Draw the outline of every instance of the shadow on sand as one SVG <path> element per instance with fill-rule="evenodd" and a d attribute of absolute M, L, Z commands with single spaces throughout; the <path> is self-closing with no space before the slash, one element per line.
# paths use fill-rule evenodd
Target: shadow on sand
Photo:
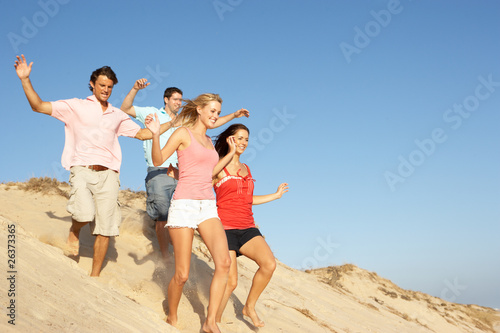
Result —
<path fill-rule="evenodd" d="M 88 224 L 81 228 L 80 234 L 79 251 L 78 256 L 70 255 L 67 252 L 67 247 L 65 249 L 66 239 L 60 241 L 62 242 L 60 246 L 56 244 L 50 244 L 60 247 L 68 257 L 79 263 L 80 257 L 84 257 L 93 258 L 93 248 L 95 240 L 95 236 L 91 234 L 89 224 Z M 118 253 L 115 246 L 115 237 L 110 237 L 109 245 L 101 270 L 104 269 L 109 261 L 116 262 L 118 257 Z M 71 216 L 59 216 L 55 215 L 53 211 L 47 211 L 46 214 L 49 218 L 59 220 L 63 222 L 68 224 L 67 230 L 69 231 L 72 221 Z"/>

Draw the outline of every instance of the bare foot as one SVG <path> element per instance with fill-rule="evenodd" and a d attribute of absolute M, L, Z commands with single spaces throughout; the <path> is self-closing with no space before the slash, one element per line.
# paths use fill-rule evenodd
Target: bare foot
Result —
<path fill-rule="evenodd" d="M 74 233 L 71 227 L 70 229 L 67 242 L 67 243 L 69 255 L 74 256 L 78 256 L 79 252 L 79 235 Z"/>
<path fill-rule="evenodd" d="M 167 317 L 167 318 L 166 322 L 171 325 L 175 327 L 177 327 L 177 320 L 178 319 L 174 320 L 170 317 Z"/>
<path fill-rule="evenodd" d="M 211 324 L 209 324 L 206 320 L 202 328 L 203 332 L 210 333 L 220 333 L 220 331 L 218 327 L 215 323 Z"/>
<path fill-rule="evenodd" d="M 254 326 L 259 327 L 263 327 L 266 325 L 265 324 L 258 316 L 255 310 L 256 309 L 251 309 L 245 305 L 242 311 L 243 316 L 247 316 L 248 317 L 252 320 Z"/>

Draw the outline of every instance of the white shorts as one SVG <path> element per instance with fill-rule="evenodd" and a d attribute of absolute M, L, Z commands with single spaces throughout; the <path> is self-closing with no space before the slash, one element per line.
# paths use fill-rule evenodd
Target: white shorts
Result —
<path fill-rule="evenodd" d="M 188 227 L 196 230 L 200 224 L 208 219 L 215 218 L 219 219 L 217 211 L 216 200 L 203 200 L 181 199 L 171 200 L 166 227 L 173 228 L 177 228 Z"/>

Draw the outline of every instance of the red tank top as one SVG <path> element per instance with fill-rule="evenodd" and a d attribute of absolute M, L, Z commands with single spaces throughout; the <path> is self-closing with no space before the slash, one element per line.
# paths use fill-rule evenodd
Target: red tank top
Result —
<path fill-rule="evenodd" d="M 230 175 L 226 168 L 224 168 L 226 176 L 219 180 L 214 186 L 216 197 L 219 217 L 225 230 L 238 229 L 245 229 L 255 227 L 252 209 L 253 195 L 254 186 L 252 176 L 248 167 L 244 164 L 248 171 L 248 175 L 244 177 L 239 175 L 240 170 L 238 170 L 237 175 Z"/>

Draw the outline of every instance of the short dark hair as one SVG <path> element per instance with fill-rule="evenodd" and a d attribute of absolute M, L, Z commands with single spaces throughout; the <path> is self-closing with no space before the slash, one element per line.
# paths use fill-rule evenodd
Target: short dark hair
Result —
<path fill-rule="evenodd" d="M 91 74 L 90 81 L 95 84 L 95 83 L 97 79 L 100 75 L 106 76 L 108 79 L 112 80 L 115 86 L 118 82 L 116 75 L 112 69 L 108 66 L 104 66 L 102 67 L 97 69 Z M 89 88 L 92 92 L 93 91 L 92 87 L 89 82 Z"/>
<path fill-rule="evenodd" d="M 182 95 L 183 95 L 183 93 L 179 88 L 175 87 L 170 87 L 166 89 L 164 93 L 164 98 L 170 99 L 170 98 L 173 94 L 174 93 L 178 93 Z"/>

